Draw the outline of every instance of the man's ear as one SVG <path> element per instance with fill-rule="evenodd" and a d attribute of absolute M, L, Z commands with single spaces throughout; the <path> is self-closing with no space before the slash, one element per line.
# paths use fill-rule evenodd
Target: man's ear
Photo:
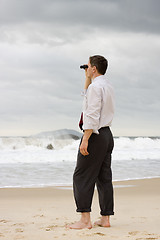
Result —
<path fill-rule="evenodd" d="M 93 66 L 93 72 L 95 73 L 97 70 L 96 66 Z"/>

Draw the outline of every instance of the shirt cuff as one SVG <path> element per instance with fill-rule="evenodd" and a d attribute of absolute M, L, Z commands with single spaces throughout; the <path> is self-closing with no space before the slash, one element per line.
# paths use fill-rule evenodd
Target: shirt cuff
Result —
<path fill-rule="evenodd" d="M 89 130 L 92 129 L 94 131 L 92 132 L 98 135 L 99 133 L 99 131 L 95 129 L 91 128 L 85 128 L 83 127 L 84 132 L 85 130 Z"/>
<path fill-rule="evenodd" d="M 84 124 L 83 126 L 83 130 L 87 130 L 92 129 L 93 131 L 93 133 L 99 134 L 99 132 L 97 128 L 93 125 L 88 123 L 89 124 Z"/>
<path fill-rule="evenodd" d="M 81 92 L 81 96 L 86 96 L 87 89 L 85 89 Z"/>

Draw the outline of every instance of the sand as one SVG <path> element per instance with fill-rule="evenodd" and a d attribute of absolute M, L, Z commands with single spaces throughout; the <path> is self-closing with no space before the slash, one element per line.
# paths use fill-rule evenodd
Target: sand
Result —
<path fill-rule="evenodd" d="M 123 240 L 128 239 L 143 240 L 160 239 L 160 178 L 151 179 L 117 182 L 114 183 L 115 200 L 115 215 L 111 217 L 111 228 L 104 228 L 96 226 L 91 229 L 76 230 L 70 229 L 66 229 L 65 225 L 73 222 L 79 220 L 80 214 L 76 213 L 72 190 L 68 189 L 52 187 L 48 188 L 28 188 L 0 189 L 0 240 L 15 240 L 20 239 L 35 240 L 68 239 L 72 240 L 87 239 L 107 239 L 111 240 L 118 239 Z M 99 218 L 99 210 L 97 192 L 95 191 L 93 202 L 91 217 L 93 222 Z"/>

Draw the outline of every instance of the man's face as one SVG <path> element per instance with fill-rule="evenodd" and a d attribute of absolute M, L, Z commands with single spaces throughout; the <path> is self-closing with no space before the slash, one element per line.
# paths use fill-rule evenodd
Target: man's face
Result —
<path fill-rule="evenodd" d="M 95 69 L 94 65 L 93 68 L 90 63 L 90 61 L 88 62 L 87 75 L 88 77 L 92 78 L 95 70 L 94 67 Z"/>

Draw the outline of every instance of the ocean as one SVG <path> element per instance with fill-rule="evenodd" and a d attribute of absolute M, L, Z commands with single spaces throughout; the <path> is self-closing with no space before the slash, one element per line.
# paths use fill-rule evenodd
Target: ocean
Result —
<path fill-rule="evenodd" d="M 48 137 L 0 137 L 0 188 L 29 187 L 61 186 L 72 186 L 72 177 L 76 162 L 78 148 L 80 140 L 68 139 L 56 139 L 53 137 Z M 160 137 L 115 137 L 114 140 L 115 147 L 112 156 L 112 165 L 113 181 L 150 178 L 160 177 Z M 48 149 L 47 146 L 51 144 L 54 149 Z"/>

